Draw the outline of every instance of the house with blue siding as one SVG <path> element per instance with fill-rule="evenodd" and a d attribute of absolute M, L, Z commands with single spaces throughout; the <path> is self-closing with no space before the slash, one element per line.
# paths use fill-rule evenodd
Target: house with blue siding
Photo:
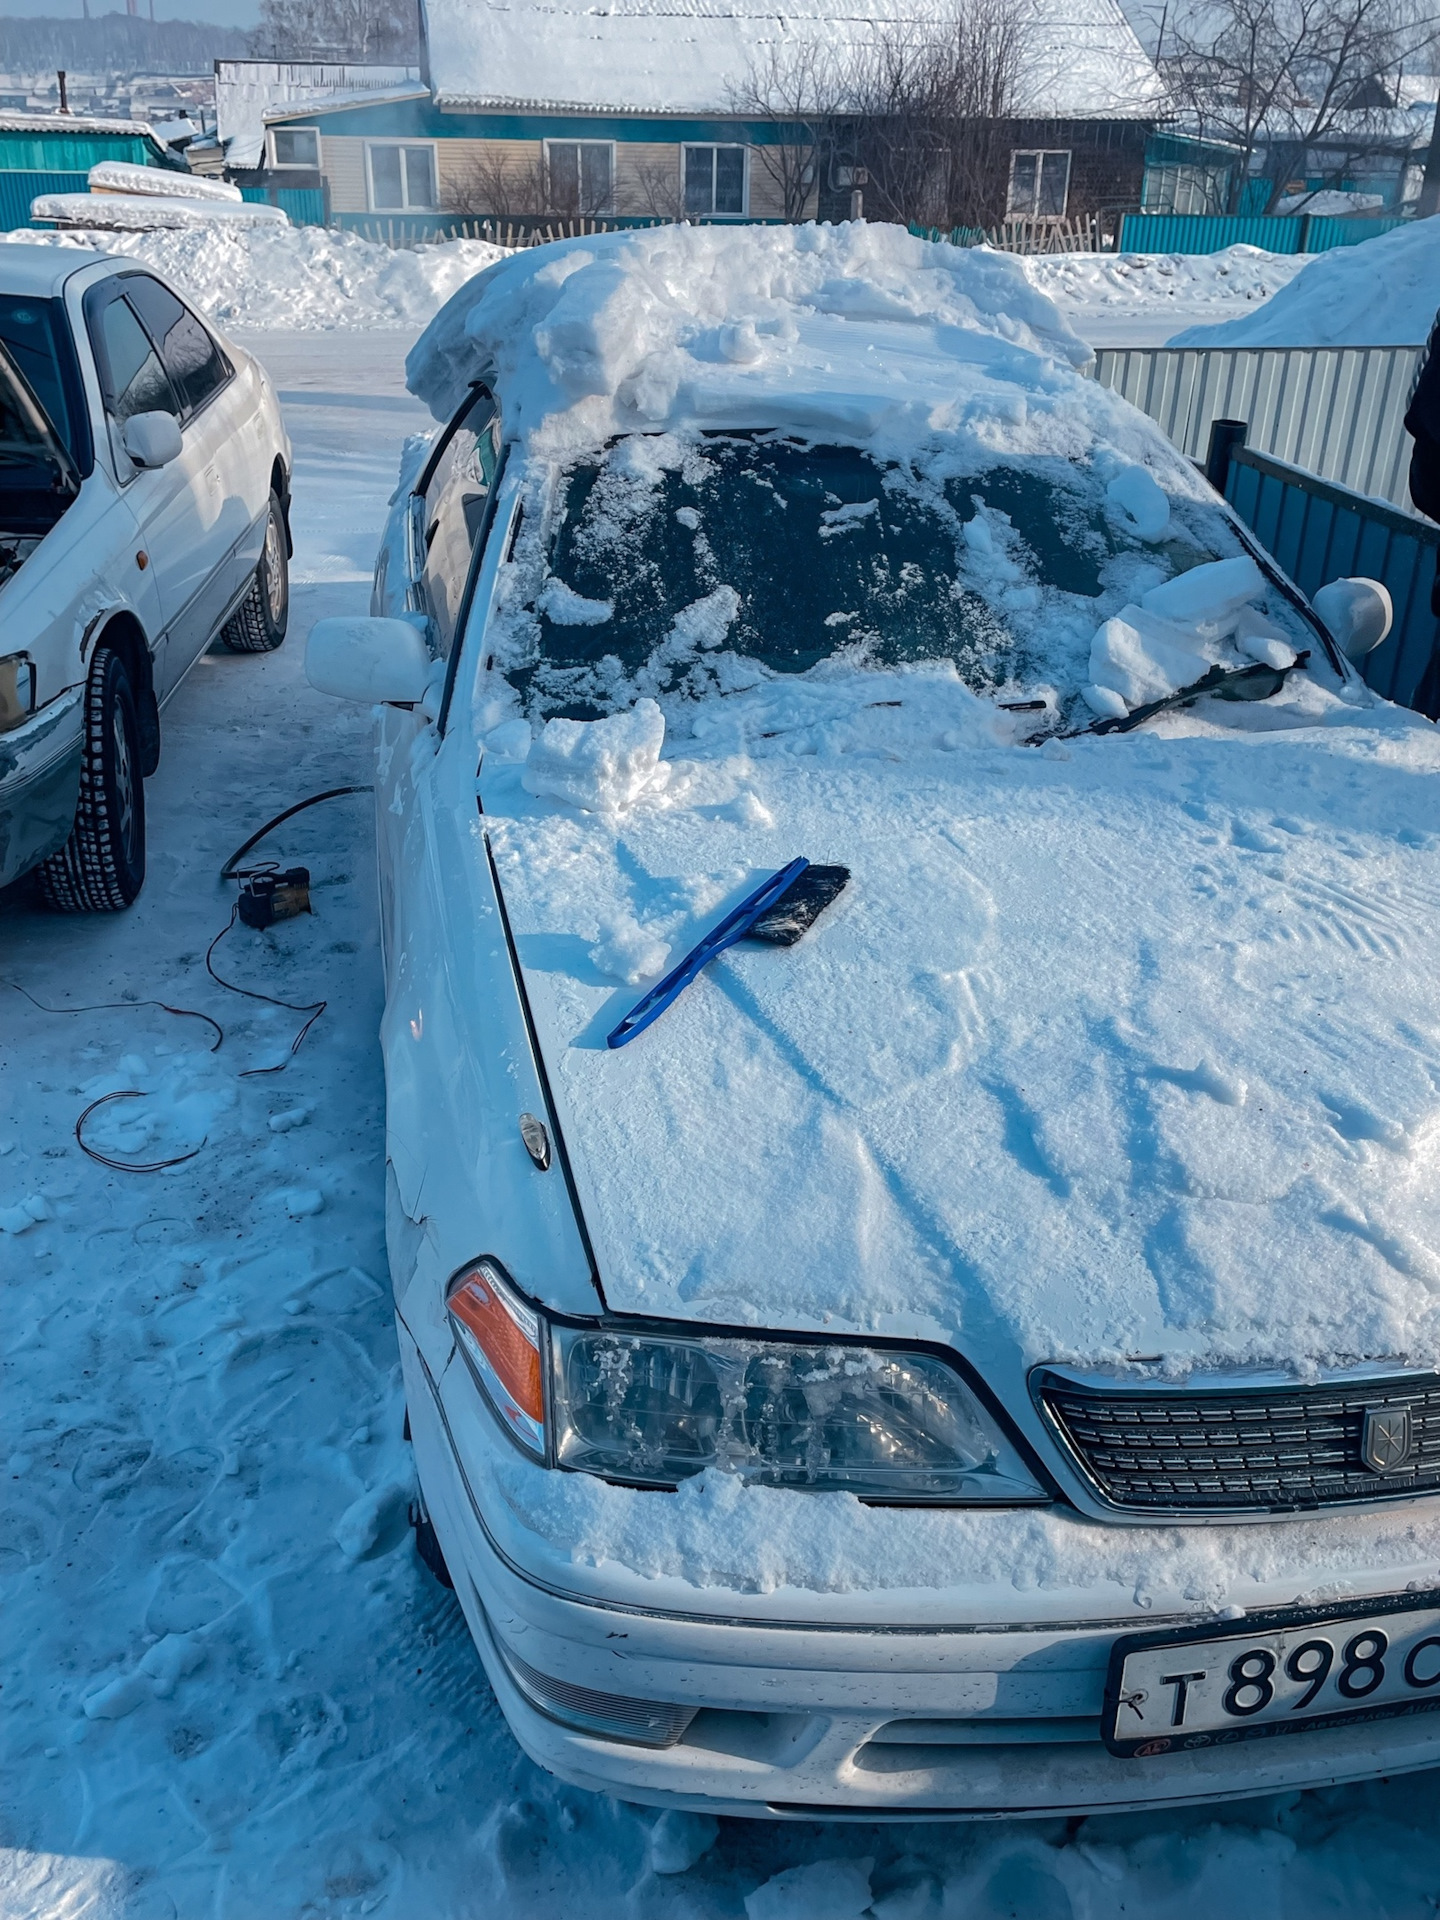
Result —
<path fill-rule="evenodd" d="M 776 152 L 796 142 L 795 124 L 738 108 L 755 74 L 810 42 L 841 58 L 886 30 L 933 22 L 926 0 L 868 0 L 862 13 L 836 0 L 758 0 L 618 0 L 601 10 L 583 0 L 422 0 L 422 83 L 379 96 L 339 98 L 266 115 L 266 180 L 302 176 L 321 185 L 333 221 L 361 225 L 382 215 L 438 224 L 455 216 L 521 217 L 540 213 L 627 218 L 768 219 L 845 216 L 855 181 L 832 160 L 813 168 L 801 207 Z M 1019 105 L 997 159 L 991 218 L 1064 219 L 1139 203 L 1148 141 L 1167 116 L 1165 89 L 1116 0 L 1036 0 Z"/>
<path fill-rule="evenodd" d="M 90 167 L 108 160 L 187 172 L 184 158 L 164 144 L 146 123 L 68 115 L 41 115 L 7 111 L 0 114 L 0 231 L 29 226 L 31 202 L 41 194 L 86 193 Z"/>

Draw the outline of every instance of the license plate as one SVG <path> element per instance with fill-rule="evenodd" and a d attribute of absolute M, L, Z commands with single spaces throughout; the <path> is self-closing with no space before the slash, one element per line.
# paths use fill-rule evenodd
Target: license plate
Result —
<path fill-rule="evenodd" d="M 1318 1730 L 1440 1708 L 1440 1592 L 1433 1591 L 1365 1604 L 1261 1613 L 1244 1620 L 1172 1633 L 1159 1632 L 1122 1637 L 1112 1649 L 1101 1730 L 1111 1753 L 1140 1758 L 1231 1743 L 1243 1739 Z"/>

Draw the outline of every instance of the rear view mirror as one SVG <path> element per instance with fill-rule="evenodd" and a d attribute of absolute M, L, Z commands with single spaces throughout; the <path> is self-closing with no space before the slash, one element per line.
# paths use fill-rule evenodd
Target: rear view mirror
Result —
<path fill-rule="evenodd" d="M 142 468 L 160 468 L 179 457 L 183 449 L 182 433 L 178 423 L 170 413 L 163 411 L 153 411 L 132 415 L 124 424 L 121 437 L 126 453 Z"/>
<path fill-rule="evenodd" d="M 318 691 L 365 704 L 415 705 L 423 699 L 432 667 L 431 655 L 420 632 L 410 622 L 396 617 L 354 617 L 325 618 L 312 627 L 306 647 L 305 668 L 308 680 Z"/>
<path fill-rule="evenodd" d="M 1353 661 L 1360 661 L 1385 639 L 1393 622 L 1393 605 L 1387 588 L 1380 582 L 1363 577 L 1338 579 L 1320 588 L 1312 597 L 1312 605 L 1344 653 Z"/>

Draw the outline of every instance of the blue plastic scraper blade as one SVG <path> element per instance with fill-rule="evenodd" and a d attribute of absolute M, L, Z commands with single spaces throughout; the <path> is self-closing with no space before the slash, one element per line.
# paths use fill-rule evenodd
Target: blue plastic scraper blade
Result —
<path fill-rule="evenodd" d="M 763 918 L 792 884 L 809 869 L 809 861 L 799 857 L 782 868 L 743 900 L 638 1002 L 607 1037 L 607 1048 L 621 1048 L 657 1019 L 697 977 L 712 959 L 748 936 L 754 924 Z"/>

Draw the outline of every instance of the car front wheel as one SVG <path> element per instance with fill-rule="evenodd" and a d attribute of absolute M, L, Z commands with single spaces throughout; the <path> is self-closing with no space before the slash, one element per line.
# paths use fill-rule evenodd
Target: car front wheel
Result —
<path fill-rule="evenodd" d="M 67 843 L 37 867 L 40 895 L 52 910 L 63 912 L 120 911 L 130 906 L 142 890 L 146 860 L 142 744 L 134 689 L 121 656 L 103 643 L 96 649 L 86 688 L 84 741 L 76 815 Z"/>
<path fill-rule="evenodd" d="M 285 525 L 280 501 L 272 492 L 261 557 L 244 600 L 220 633 L 225 646 L 235 652 L 275 651 L 285 639 L 288 622 L 288 572 Z"/>

